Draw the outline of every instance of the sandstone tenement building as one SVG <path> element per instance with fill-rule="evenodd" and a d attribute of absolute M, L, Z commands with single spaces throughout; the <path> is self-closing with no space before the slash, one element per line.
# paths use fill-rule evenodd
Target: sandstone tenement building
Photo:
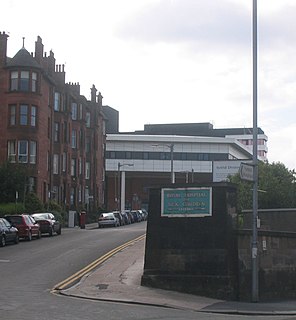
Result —
<path fill-rule="evenodd" d="M 87 100 L 80 92 L 80 83 L 66 83 L 64 65 L 57 65 L 52 51 L 47 55 L 44 51 L 42 40 L 38 35 L 35 45 L 35 53 L 29 53 L 24 46 L 11 58 L 7 57 L 7 51 L 8 35 L 3 32 L 0 36 L 0 107 L 1 111 L 0 124 L 0 165 L 6 161 L 23 165 L 27 171 L 26 192 L 34 191 L 45 204 L 51 199 L 55 200 L 66 209 L 85 207 L 89 209 L 95 209 L 104 205 L 104 156 L 105 134 L 105 118 L 102 111 L 102 96 L 93 85 L 91 89 L 91 99 Z"/>

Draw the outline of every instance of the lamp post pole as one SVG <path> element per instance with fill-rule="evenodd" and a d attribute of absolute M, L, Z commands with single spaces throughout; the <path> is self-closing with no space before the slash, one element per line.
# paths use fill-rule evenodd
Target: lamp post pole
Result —
<path fill-rule="evenodd" d="M 117 177 L 118 175 L 118 179 L 117 198 L 117 209 L 119 212 L 119 208 L 121 212 L 124 211 L 125 207 L 125 171 L 120 172 L 120 168 L 126 166 L 134 166 L 134 164 L 121 164 L 119 161 L 117 169 L 118 171 Z M 119 174 L 122 173 L 122 176 Z"/>
<path fill-rule="evenodd" d="M 170 154 L 171 166 L 171 183 L 173 184 L 175 183 L 174 168 L 173 162 L 174 160 L 174 144 L 170 144 L 169 146 L 170 150 Z"/>
<path fill-rule="evenodd" d="M 174 166 L 174 144 L 172 143 L 170 144 L 157 144 L 153 145 L 154 147 L 163 146 L 168 147 L 170 150 L 170 163 L 171 179 L 171 183 L 173 184 L 175 183 Z"/>
<path fill-rule="evenodd" d="M 253 0 L 253 19 L 252 17 L 253 25 L 253 169 L 253 207 L 252 246 L 252 302 L 258 302 L 258 249 L 257 244 L 258 232 L 257 227 L 258 205 L 258 159 L 257 155 L 258 151 L 257 146 L 258 143 L 257 138 L 257 130 L 258 132 L 257 123 L 257 0 Z"/>

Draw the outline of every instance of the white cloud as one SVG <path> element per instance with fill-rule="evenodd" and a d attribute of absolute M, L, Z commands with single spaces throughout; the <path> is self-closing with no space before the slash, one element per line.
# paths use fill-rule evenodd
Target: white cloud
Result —
<path fill-rule="evenodd" d="M 39 0 L 9 0 L 3 2 L 1 9 L 7 13 L 1 19 L 3 31 L 9 31 L 8 53 L 11 57 L 22 47 L 22 36 L 26 37 L 26 49 L 34 52 L 34 44 L 38 35 L 42 37 L 46 52 L 53 49 L 58 64 L 66 63 L 66 81 L 80 82 L 83 95 L 89 97 L 91 84 L 95 84 L 104 97 L 103 102 L 120 111 L 120 129 L 124 131 L 142 130 L 145 123 L 208 122 L 212 122 L 217 127 L 252 127 L 252 1 L 248 0 L 96 0 L 69 3 L 52 0 L 44 16 L 44 8 Z M 295 130 L 296 66 L 294 62 L 296 53 L 296 5 L 295 0 L 259 0 L 258 8 L 258 123 L 268 136 L 269 161 L 281 161 L 290 168 L 296 168 L 294 134 Z M 14 21 L 23 21 L 21 27 Z"/>

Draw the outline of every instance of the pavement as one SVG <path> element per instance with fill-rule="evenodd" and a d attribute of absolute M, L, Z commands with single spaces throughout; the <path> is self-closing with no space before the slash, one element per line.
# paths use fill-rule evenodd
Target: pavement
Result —
<path fill-rule="evenodd" d="M 226 301 L 172 291 L 145 287 L 140 284 L 144 266 L 145 238 L 142 237 L 117 250 L 114 254 L 108 256 L 108 258 L 82 277 L 79 282 L 71 287 L 59 291 L 59 293 L 68 296 L 94 300 L 164 307 L 211 313 L 235 314 L 254 315 L 296 315 L 296 300 L 264 303 L 259 302 L 253 303 L 233 301 Z"/>

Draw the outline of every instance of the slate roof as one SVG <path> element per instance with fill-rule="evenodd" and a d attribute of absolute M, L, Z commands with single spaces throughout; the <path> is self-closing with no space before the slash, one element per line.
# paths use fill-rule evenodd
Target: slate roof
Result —
<path fill-rule="evenodd" d="M 7 67 L 23 67 L 36 68 L 41 69 L 41 67 L 36 61 L 32 55 L 24 48 L 23 48 L 19 50 L 13 58 L 9 59 L 7 59 Z"/>

